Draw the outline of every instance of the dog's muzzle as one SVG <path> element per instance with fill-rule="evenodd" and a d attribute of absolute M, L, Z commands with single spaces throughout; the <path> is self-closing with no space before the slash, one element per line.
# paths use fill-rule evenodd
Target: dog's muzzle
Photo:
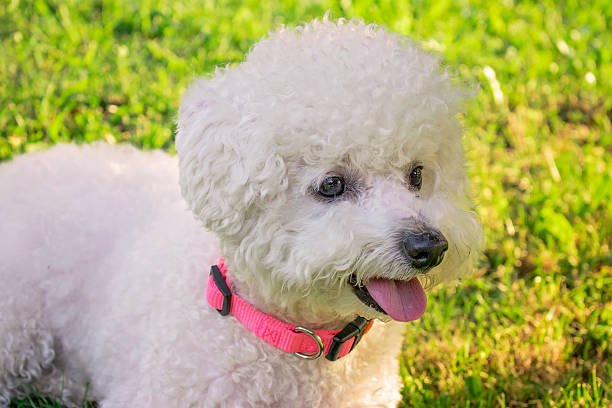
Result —
<path fill-rule="evenodd" d="M 448 248 L 448 242 L 441 232 L 421 222 L 412 220 L 409 228 L 399 231 L 398 237 L 399 245 L 399 251 L 406 262 L 407 271 L 411 272 L 410 278 L 396 280 L 386 277 L 374 277 L 375 281 L 368 280 L 359 283 L 354 273 L 350 275 L 348 281 L 358 299 L 367 306 L 381 313 L 395 315 L 391 316 L 401 321 L 410 321 L 418 318 L 425 309 L 426 302 L 422 286 L 416 279 L 415 275 L 427 273 L 430 269 L 435 267 L 441 263 Z M 389 297 L 389 293 L 393 293 L 395 297 Z M 375 290 L 371 294 L 370 290 Z M 378 301 L 382 301 L 382 305 Z"/>

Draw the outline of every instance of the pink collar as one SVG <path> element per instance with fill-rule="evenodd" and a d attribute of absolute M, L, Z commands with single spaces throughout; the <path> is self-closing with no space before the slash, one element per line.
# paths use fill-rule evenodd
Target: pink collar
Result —
<path fill-rule="evenodd" d="M 258 310 L 252 305 L 231 290 L 231 285 L 224 260 L 220 258 L 217 265 L 212 266 L 206 293 L 207 302 L 224 316 L 230 314 L 257 336 L 272 345 L 282 350 L 306 359 L 315 359 L 324 354 L 328 360 L 333 361 L 348 354 L 355 347 L 362 337 L 370 328 L 373 322 L 362 317 L 358 317 L 341 330 L 310 330 L 300 326 L 294 326 L 279 320 L 272 316 Z"/>

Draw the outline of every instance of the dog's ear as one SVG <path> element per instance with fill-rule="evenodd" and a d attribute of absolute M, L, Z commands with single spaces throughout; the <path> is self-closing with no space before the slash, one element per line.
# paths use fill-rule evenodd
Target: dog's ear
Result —
<path fill-rule="evenodd" d="M 217 86 L 213 80 L 197 80 L 184 95 L 179 112 L 176 148 L 179 158 L 179 178 L 183 196 L 196 216 L 202 221 L 207 228 L 226 238 L 238 235 L 246 229 L 251 228 L 256 220 L 258 211 L 281 199 L 288 183 L 285 163 L 266 136 L 258 133 L 256 124 L 257 119 L 245 113 L 244 106 Z"/>

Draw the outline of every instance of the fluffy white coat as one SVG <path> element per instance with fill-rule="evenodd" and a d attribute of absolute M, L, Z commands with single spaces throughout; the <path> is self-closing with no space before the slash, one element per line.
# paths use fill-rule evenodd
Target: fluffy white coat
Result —
<path fill-rule="evenodd" d="M 0 408 L 12 398 L 34 389 L 62 398 L 67 405 L 79 405 L 83 399 L 96 399 L 101 407 L 392 406 L 399 400 L 398 354 L 402 340 L 403 324 L 378 322 L 350 355 L 333 363 L 323 359 L 309 362 L 278 350 L 253 335 L 231 317 L 223 317 L 207 305 L 204 294 L 210 265 L 223 254 L 237 292 L 261 310 L 290 323 L 317 329 L 338 329 L 359 315 L 388 322 L 389 318 L 360 302 L 347 282 L 351 273 L 361 283 L 372 277 L 411 279 L 418 272 L 402 263 L 395 236 L 415 219 L 442 231 L 450 246 L 441 264 L 419 278 L 429 286 L 468 273 L 477 255 L 482 237 L 466 193 L 461 127 L 455 117 L 464 96 L 440 67 L 439 61 L 404 38 L 365 23 L 322 20 L 294 29 L 281 29 L 256 45 L 239 67 L 217 70 L 212 77 L 196 81 L 188 90 L 181 105 L 176 146 L 179 159 L 160 152 L 142 152 L 127 146 L 58 146 L 48 151 L 22 156 L 0 168 Z M 317 185 L 329 174 L 342 175 L 352 189 L 340 199 L 326 200 L 317 195 Z M 423 165 L 423 186 L 418 192 L 407 187 L 406 177 L 415 164 Z"/>

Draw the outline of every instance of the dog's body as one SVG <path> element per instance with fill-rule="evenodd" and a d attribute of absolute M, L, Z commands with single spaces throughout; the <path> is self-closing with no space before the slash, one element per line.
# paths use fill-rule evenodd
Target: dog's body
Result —
<path fill-rule="evenodd" d="M 257 308 L 283 321 L 316 329 L 339 329 L 357 316 L 388 321 L 380 306 L 397 320 L 412 320 L 422 315 L 422 301 L 385 299 L 371 282 L 383 282 L 392 293 L 418 297 L 423 289 L 403 289 L 402 282 L 416 283 L 415 275 L 435 282 L 451 279 L 468 271 L 477 252 L 481 236 L 465 194 L 460 127 L 453 117 L 461 97 L 438 70 L 438 61 L 382 30 L 356 23 L 338 24 L 325 21 L 305 26 L 298 34 L 284 29 L 256 47 L 243 65 L 194 85 L 184 98 L 180 113 L 177 145 L 180 161 L 163 153 L 146 153 L 127 146 L 64 146 L 18 158 L 0 169 L 0 408 L 12 397 L 35 388 L 77 405 L 86 396 L 98 400 L 102 407 L 273 406 L 390 406 L 399 401 L 398 355 L 403 325 L 377 323 L 349 355 L 336 361 L 300 359 L 261 340 L 230 316 L 220 316 L 205 300 L 208 270 L 221 254 L 225 257 L 235 290 Z M 420 267 L 406 248 L 406 236 L 416 232 L 448 241 L 448 247 Z M 380 310 L 368 305 L 354 295 L 367 286 Z M 339 186 L 344 187 L 330 196 L 326 189 Z M 279 79 L 278 67 L 287 68 Z M 312 59 L 312 67 L 299 59 Z"/>
<path fill-rule="evenodd" d="M 77 403 L 85 397 L 99 399 L 103 407 L 170 406 L 298 406 L 317 406 L 323 401 L 337 404 L 398 396 L 396 356 L 400 345 L 400 331 L 376 326 L 354 352 L 376 355 L 380 364 L 370 364 L 370 360 L 306 361 L 279 351 L 262 341 L 230 317 L 223 318 L 204 300 L 209 268 L 220 255 L 214 236 L 203 229 L 187 208 L 178 188 L 177 159 L 164 154 L 140 152 L 128 146 L 114 147 L 100 144 L 92 146 L 59 146 L 50 151 L 20 157 L 0 174 L 1 193 L 14 205 L 2 205 L 3 222 L 0 227 L 4 239 L 0 249 L 2 282 L 11 282 L 0 287 L 0 339 L 7 354 L 0 354 L 0 373 L 44 373 L 29 386 Z M 0 383 L 6 405 L 7 379 Z M 37 211 L 24 214 L 25 206 Z M 23 189 L 23 185 L 39 187 Z"/>

